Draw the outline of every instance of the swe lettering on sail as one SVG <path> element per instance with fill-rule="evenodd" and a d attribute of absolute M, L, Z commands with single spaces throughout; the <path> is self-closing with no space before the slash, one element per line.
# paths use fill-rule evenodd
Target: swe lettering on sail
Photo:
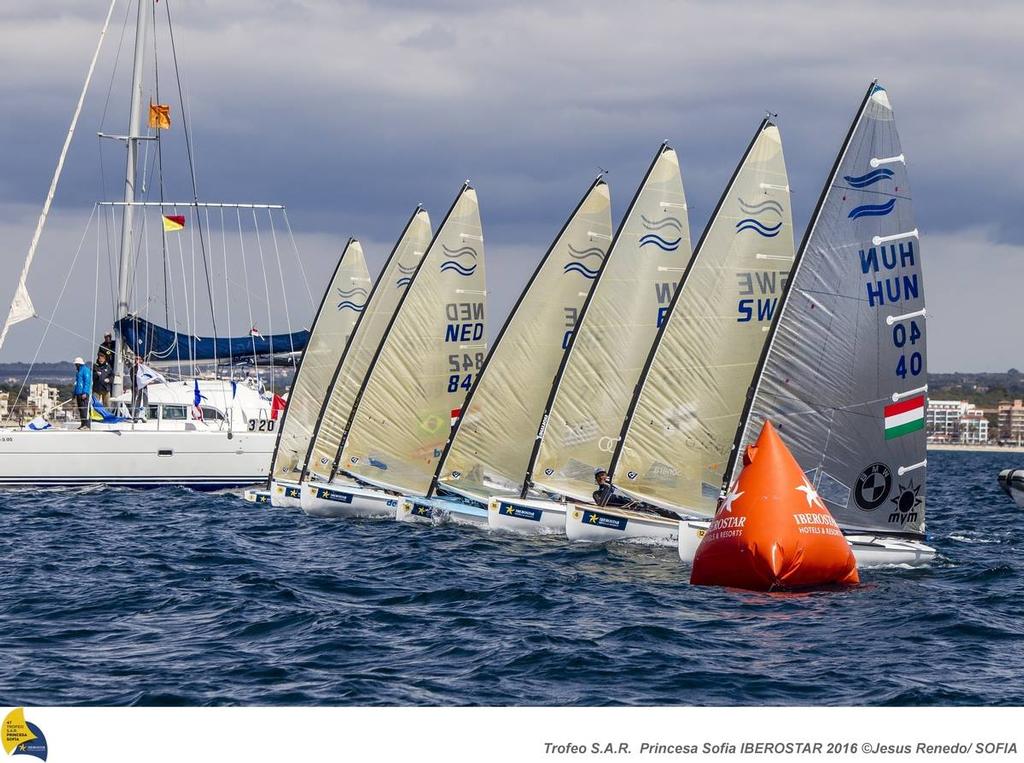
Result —
<path fill-rule="evenodd" d="M 660 328 L 664 320 L 675 292 L 678 286 L 676 282 L 660 282 L 655 284 L 656 297 L 659 306 L 657 316 L 656 327 Z"/>
<path fill-rule="evenodd" d="M 447 322 L 445 337 L 445 342 L 469 342 L 482 340 L 484 332 L 484 306 L 482 302 L 463 302 L 461 303 L 448 303 L 445 307 Z"/>
<path fill-rule="evenodd" d="M 739 298 L 737 309 L 738 314 L 737 322 L 763 321 L 771 321 L 778 302 L 778 297 L 784 289 L 789 275 L 788 271 L 754 271 L 737 273 Z"/>
<path fill-rule="evenodd" d="M 860 250 L 859 254 L 861 270 L 864 275 L 882 274 L 899 269 L 915 267 L 915 256 L 913 239 L 908 241 Z M 866 292 L 869 306 L 876 307 L 919 298 L 920 294 L 919 278 L 917 272 L 909 275 L 899 274 L 866 282 Z"/>

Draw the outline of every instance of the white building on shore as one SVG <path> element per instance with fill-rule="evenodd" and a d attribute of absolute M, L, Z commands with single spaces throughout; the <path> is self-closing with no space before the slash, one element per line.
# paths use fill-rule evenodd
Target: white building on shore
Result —
<path fill-rule="evenodd" d="M 929 443 L 955 443 L 977 445 L 988 443 L 989 425 L 983 410 L 977 408 L 974 404 L 963 401 L 929 400 L 926 413 L 926 423 Z"/>

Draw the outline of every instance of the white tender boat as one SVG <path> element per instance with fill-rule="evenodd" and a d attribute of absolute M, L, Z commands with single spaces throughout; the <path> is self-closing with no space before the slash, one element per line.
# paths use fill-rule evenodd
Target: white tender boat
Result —
<path fill-rule="evenodd" d="M 998 482 L 1000 486 L 1009 497 L 1015 502 L 1017 506 L 1024 508 L 1024 469 L 1005 469 L 1000 472 L 998 476 Z"/>

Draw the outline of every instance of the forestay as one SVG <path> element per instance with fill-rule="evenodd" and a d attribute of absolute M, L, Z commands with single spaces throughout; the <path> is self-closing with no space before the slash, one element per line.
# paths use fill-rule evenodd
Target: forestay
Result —
<path fill-rule="evenodd" d="M 352 337 L 335 370 L 319 414 L 319 422 L 306 458 L 303 479 L 309 474 L 326 481 L 332 474 L 343 435 L 348 426 L 356 397 L 370 366 L 371 361 L 431 239 L 431 225 L 428 213 L 418 205 L 410 218 L 372 288 L 364 310 L 355 327 Z"/>
<path fill-rule="evenodd" d="M 423 496 L 428 490 L 454 420 L 458 418 L 464 398 L 482 364 L 486 348 L 484 246 L 476 191 L 466 184 L 462 189 L 424 256 L 382 342 L 361 390 L 338 461 L 339 469 L 362 482 Z"/>
<path fill-rule="evenodd" d="M 361 245 L 357 240 L 350 237 L 324 294 L 310 330 L 310 336 L 297 368 L 286 408 L 281 423 L 271 469 L 272 479 L 298 479 L 322 405 L 324 394 L 369 296 L 371 283 Z"/>
<path fill-rule="evenodd" d="M 620 491 L 647 503 L 700 515 L 714 515 L 721 484 L 748 388 L 795 257 L 789 186 L 778 127 L 764 119 L 740 161 L 694 253 L 693 262 L 677 294 L 652 349 L 648 370 L 641 380 L 610 471 Z"/>
<path fill-rule="evenodd" d="M 588 298 L 566 356 L 541 428 L 531 479 L 535 486 L 557 494 L 585 500 L 591 498 L 594 468 L 609 466 L 631 396 L 677 284 L 692 255 L 686 203 L 676 152 L 665 144 L 658 151 L 625 216 L 601 268 L 597 282 Z"/>
<path fill-rule="evenodd" d="M 550 394 L 551 384 L 566 350 L 583 303 L 595 281 L 611 239 L 612 226 L 608 185 L 599 178 L 588 189 L 538 266 L 506 322 L 467 401 L 439 470 L 438 486 L 485 500 L 495 494 L 518 495 L 521 491 L 539 422 Z"/>
<path fill-rule="evenodd" d="M 915 226 L 905 160 L 887 93 L 881 86 L 871 85 L 836 162 L 803 243 L 766 352 L 729 472 L 733 480 L 741 467 L 736 455 L 756 437 L 765 419 L 772 421 L 839 524 L 845 529 L 921 534 L 925 524 L 925 477 L 926 321 L 918 232 Z"/>

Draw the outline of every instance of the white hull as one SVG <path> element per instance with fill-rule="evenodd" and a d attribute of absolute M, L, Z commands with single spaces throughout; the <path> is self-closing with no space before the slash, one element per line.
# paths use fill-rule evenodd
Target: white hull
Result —
<path fill-rule="evenodd" d="M 304 482 L 301 487 L 301 508 L 308 516 L 336 518 L 374 518 L 379 517 L 394 518 L 399 501 L 398 496 L 374 489 L 334 483 L 314 482 Z"/>
<path fill-rule="evenodd" d="M 448 523 L 480 527 L 488 525 L 488 511 L 484 506 L 441 498 L 419 498 L 406 496 L 401 499 L 396 510 L 396 519 L 401 522 L 408 522 L 430 524 Z"/>
<path fill-rule="evenodd" d="M 246 489 L 243 494 L 243 500 L 253 503 L 270 505 L 271 501 L 271 495 L 269 490 L 263 489 Z"/>
<path fill-rule="evenodd" d="M 919 541 L 888 536 L 862 534 L 845 536 L 856 558 L 858 567 L 862 569 L 882 567 L 917 567 L 929 565 L 936 557 L 936 550 Z M 687 564 L 692 564 L 697 548 L 709 525 L 709 521 L 685 520 L 680 523 L 680 535 L 678 545 L 680 559 Z"/>
<path fill-rule="evenodd" d="M 587 542 L 605 542 L 635 540 L 645 540 L 654 545 L 663 545 L 669 547 L 677 545 L 679 537 L 679 521 L 647 513 L 614 508 L 591 506 L 583 504 L 573 504 L 566 517 L 565 531 L 569 540 Z"/>
<path fill-rule="evenodd" d="M 488 501 L 487 522 L 491 529 L 514 532 L 522 534 L 565 534 L 567 504 L 560 502 L 531 499 L 493 497 Z"/>
<path fill-rule="evenodd" d="M 225 431 L 197 429 L 164 430 L 95 424 L 88 430 L 52 429 L 35 432 L 27 430 L 0 430 L 0 486 L 80 486 L 98 484 L 141 487 L 172 485 L 208 490 L 248 486 L 266 482 L 276 435 L 268 433 L 235 432 L 230 435 Z"/>
<path fill-rule="evenodd" d="M 1018 507 L 1024 508 L 1024 469 L 1007 469 L 1000 472 L 998 479 L 999 483 L 1002 488 Z"/>
<path fill-rule="evenodd" d="M 281 508 L 301 508 L 301 484 L 297 482 L 281 480 L 272 480 L 270 484 L 270 502 L 274 507 Z"/>

